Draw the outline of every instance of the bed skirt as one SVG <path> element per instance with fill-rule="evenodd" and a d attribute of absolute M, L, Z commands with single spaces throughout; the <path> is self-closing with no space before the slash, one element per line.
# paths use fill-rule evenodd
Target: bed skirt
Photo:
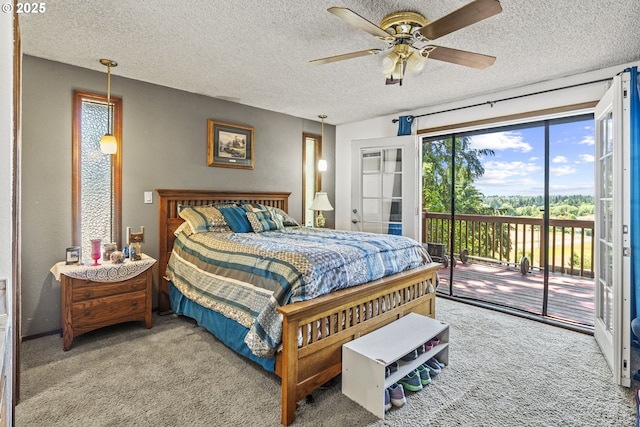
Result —
<path fill-rule="evenodd" d="M 171 308 L 175 314 L 185 316 L 194 319 L 198 325 L 202 327 L 211 333 L 224 344 L 237 353 L 257 363 L 269 372 L 274 372 L 275 368 L 275 358 L 261 358 L 254 355 L 245 343 L 244 339 L 249 330 L 235 321 L 228 318 L 221 314 L 207 308 L 203 307 L 184 296 L 170 281 L 169 283 L 169 296 Z"/>

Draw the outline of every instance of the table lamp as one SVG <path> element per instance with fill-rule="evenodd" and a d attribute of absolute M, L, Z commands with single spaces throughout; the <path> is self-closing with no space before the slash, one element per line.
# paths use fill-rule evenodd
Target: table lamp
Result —
<path fill-rule="evenodd" d="M 333 209 L 330 203 L 326 192 L 316 192 L 313 202 L 310 207 L 311 210 L 318 211 L 318 214 L 316 218 L 316 227 L 321 228 L 325 227 L 325 219 L 323 215 L 322 216 L 322 211 L 332 211 Z"/>

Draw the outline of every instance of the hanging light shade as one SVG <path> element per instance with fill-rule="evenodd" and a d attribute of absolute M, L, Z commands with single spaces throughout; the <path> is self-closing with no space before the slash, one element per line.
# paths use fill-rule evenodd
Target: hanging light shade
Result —
<path fill-rule="evenodd" d="M 107 110 L 108 114 L 107 129 L 107 133 L 101 137 L 100 144 L 100 149 L 103 154 L 115 154 L 117 151 L 117 141 L 115 137 L 112 133 L 112 127 L 111 112 L 112 108 L 110 98 L 110 73 L 111 67 L 116 67 L 118 62 L 108 59 L 100 59 L 100 64 L 107 66 Z"/>
<path fill-rule="evenodd" d="M 327 161 L 324 159 L 320 159 L 319 158 L 317 167 L 319 172 L 325 172 L 327 169 Z M 323 144 L 324 142 L 324 119 L 328 116 L 326 115 L 321 115 L 323 114 L 317 116 L 322 119 L 321 120 L 321 140 Z"/>

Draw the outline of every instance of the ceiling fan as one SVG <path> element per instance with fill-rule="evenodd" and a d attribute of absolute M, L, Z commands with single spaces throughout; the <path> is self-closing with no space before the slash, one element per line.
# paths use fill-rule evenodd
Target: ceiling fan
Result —
<path fill-rule="evenodd" d="M 493 64 L 496 58 L 492 56 L 434 45 L 428 42 L 500 13 L 502 9 L 499 0 L 475 0 L 435 21 L 430 21 L 419 13 L 407 11 L 393 13 L 384 17 L 379 26 L 374 24 L 351 10 L 343 7 L 332 7 L 327 10 L 344 21 L 382 41 L 388 43 L 386 48 L 375 48 L 313 60 L 309 63 L 322 64 L 388 52 L 383 61 L 383 69 L 386 79 L 386 84 L 402 84 L 406 68 L 417 75 L 421 72 L 427 58 L 443 61 L 479 69 L 483 69 Z"/>

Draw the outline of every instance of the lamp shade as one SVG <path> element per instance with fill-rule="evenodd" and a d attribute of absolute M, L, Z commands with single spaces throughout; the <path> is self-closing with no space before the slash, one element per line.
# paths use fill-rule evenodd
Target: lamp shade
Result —
<path fill-rule="evenodd" d="M 110 134 L 106 134 L 101 137 L 100 144 L 100 149 L 102 153 L 107 154 L 115 154 L 117 151 L 117 141 L 114 135 Z"/>
<path fill-rule="evenodd" d="M 326 192 L 316 192 L 314 200 L 310 208 L 311 210 L 320 211 L 329 211 L 334 210 L 330 203 Z"/>

